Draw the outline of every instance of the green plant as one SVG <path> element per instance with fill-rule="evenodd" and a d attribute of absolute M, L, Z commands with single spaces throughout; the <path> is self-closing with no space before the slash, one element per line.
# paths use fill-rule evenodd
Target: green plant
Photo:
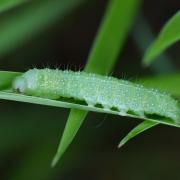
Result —
<path fill-rule="evenodd" d="M 85 70 L 87 72 L 93 72 L 99 74 L 105 75 L 110 73 L 114 66 L 118 55 L 122 48 L 124 42 L 126 38 L 135 14 L 138 9 L 140 4 L 139 0 L 129 0 L 123 1 L 115 0 L 111 0 L 108 5 L 106 12 L 89 55 Z M 17 15 L 18 21 L 11 20 L 9 21 L 5 20 L 2 25 L 3 28 L 0 29 L 0 37 L 2 40 L 0 44 L 1 49 L 0 54 L 1 56 L 10 51 L 18 45 L 26 40 L 36 33 L 44 27 L 50 24 L 46 22 L 56 18 L 61 14 L 67 13 L 81 1 L 60 1 L 56 0 L 56 3 L 53 3 L 53 7 L 57 7 L 55 12 L 52 7 L 52 11 L 47 11 L 50 1 L 39 1 L 31 6 L 26 7 L 28 10 Z M 50 100 L 45 98 L 41 98 L 13 93 L 11 88 L 13 79 L 22 73 L 17 72 L 0 71 L 1 84 L 0 98 L 10 100 L 39 104 L 53 106 L 68 108 L 72 108 L 56 155 L 51 165 L 55 165 L 61 157 L 74 138 L 85 118 L 88 111 L 102 112 L 106 112 L 105 110 L 81 105 L 77 103 L 71 103 L 58 100 Z M 142 62 L 149 65 L 155 57 L 173 43 L 179 40 L 180 34 L 179 24 L 180 20 L 180 14 L 178 11 L 162 30 L 160 34 L 151 47 L 148 49 Z M 165 124 L 170 123 L 164 119 L 155 121 L 146 121 L 151 119 L 142 118 L 144 121 L 134 129 L 121 141 L 119 146 L 121 146 L 138 134 L 160 123 Z M 29 16 L 31 13 L 34 6 L 38 6 L 40 9 L 36 8 L 38 12 L 48 12 L 47 15 L 46 21 L 39 23 L 42 19 L 35 18 L 40 17 L 35 12 L 34 17 Z M 26 27 L 22 34 L 18 29 L 11 31 L 10 26 L 24 26 L 26 20 L 25 16 L 29 18 L 27 22 Z M 170 91 L 175 95 L 179 96 L 179 91 L 175 87 L 172 91 L 172 86 L 170 85 L 165 88 L 166 91 Z M 151 86 L 156 86 L 157 82 L 150 78 Z M 179 77 L 179 74 L 172 76 L 173 82 Z M 172 121 L 171 125 L 179 127 L 178 123 Z M 36 28 L 30 29 L 28 28 L 36 25 Z M 19 41 L 18 36 L 21 36 L 21 41 Z M 63 2 L 64 8 L 61 6 Z M 16 35 L 18 31 L 20 35 Z M 107 113 L 115 113 L 111 111 Z M 168 77 L 165 77 L 165 82 Z M 34 19 L 38 20 L 34 21 Z"/>

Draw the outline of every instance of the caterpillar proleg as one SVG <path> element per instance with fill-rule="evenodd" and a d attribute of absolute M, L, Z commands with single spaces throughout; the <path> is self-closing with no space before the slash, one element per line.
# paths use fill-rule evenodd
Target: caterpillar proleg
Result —
<path fill-rule="evenodd" d="M 176 100 L 172 98 L 169 94 L 159 92 L 158 90 L 150 89 L 140 85 L 124 80 L 118 79 L 114 77 L 105 76 L 83 72 L 76 72 L 68 70 L 63 71 L 58 69 L 54 70 L 45 68 L 47 69 L 32 69 L 26 72 L 22 75 L 16 78 L 13 83 L 13 89 L 17 92 L 29 95 L 48 98 L 51 99 L 57 99 L 61 97 L 66 98 L 72 98 L 76 100 L 80 100 L 86 102 L 88 106 L 92 106 L 99 105 L 106 109 L 116 109 L 120 115 L 125 115 L 131 112 L 141 117 L 148 115 L 156 115 L 161 117 L 165 117 L 171 119 L 176 122 L 180 123 L 180 114 L 178 104 Z"/>

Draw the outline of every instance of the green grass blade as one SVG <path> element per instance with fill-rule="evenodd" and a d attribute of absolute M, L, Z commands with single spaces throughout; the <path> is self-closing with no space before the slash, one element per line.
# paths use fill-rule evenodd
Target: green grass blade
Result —
<path fill-rule="evenodd" d="M 56 165 L 59 159 L 63 154 L 74 138 L 82 124 L 86 116 L 87 112 L 86 112 L 79 110 L 72 109 L 69 115 L 69 117 L 64 130 L 62 138 L 62 141 L 60 141 L 60 145 L 59 146 L 56 154 L 52 162 L 52 166 Z"/>
<path fill-rule="evenodd" d="M 51 166 L 54 167 L 58 162 L 64 153 L 72 142 L 76 135 L 82 124 L 85 119 L 88 112 L 87 109 L 85 112 L 85 109 L 79 110 L 81 109 L 76 108 L 72 109 L 71 107 L 70 113 L 67 120 L 66 125 L 59 143 L 57 151 L 52 161 Z"/>
<path fill-rule="evenodd" d="M 140 78 L 137 82 L 142 84 L 147 87 L 158 89 L 162 91 L 168 92 L 169 93 L 175 96 L 180 97 L 180 73 L 175 73 L 173 74 L 163 75 L 159 76 L 149 77 L 145 77 L 141 79 Z"/>
<path fill-rule="evenodd" d="M 51 1 L 47 0 L 42 0 L 40 1 L 34 1 L 29 3 L 24 7 L 13 14 L 7 15 L 7 17 L 0 20 L 0 56 L 2 56 L 21 45 L 25 42 L 29 40 L 35 35 L 40 32 L 44 29 L 50 26 L 59 18 L 63 17 L 69 13 L 83 1 L 84 0 L 55 0 Z"/>
<path fill-rule="evenodd" d="M 93 45 L 91 51 L 89 55 L 87 64 L 85 70 L 88 72 L 92 72 L 100 74 L 108 74 L 112 69 L 115 64 L 117 57 L 121 51 L 131 25 L 136 12 L 140 4 L 140 0 L 128 0 L 124 1 L 116 0 L 111 0 L 107 9 L 108 14 L 106 13 L 98 32 Z"/>
<path fill-rule="evenodd" d="M 109 74 L 113 67 L 117 58 L 118 54 L 121 49 L 128 32 L 131 23 L 135 13 L 139 4 L 139 0 L 129 0 L 123 1 L 115 0 L 111 0 L 107 8 L 105 15 L 98 32 L 93 45 L 92 49 L 88 58 L 88 61 L 86 66 L 85 71 L 90 72 L 101 74 Z M 59 145 L 57 154 L 54 158 L 52 165 L 54 166 L 68 147 L 74 138 L 86 116 L 87 112 L 85 111 L 73 110 L 70 114 L 67 121 L 66 127 L 63 133 L 63 135 L 60 141 L 60 145 Z M 71 136 L 67 136 L 66 134 L 71 134 Z M 77 120 L 79 123 L 77 124 Z M 79 119 L 76 118 L 79 117 Z"/>
<path fill-rule="evenodd" d="M 1 0 L 0 3 L 0 13 L 4 11 L 8 10 L 25 2 L 28 2 L 28 0 Z"/>
<path fill-rule="evenodd" d="M 112 110 L 108 110 L 98 107 L 91 107 L 84 104 L 79 104 L 79 103 L 75 101 L 71 102 L 63 100 L 64 99 L 54 100 L 43 98 L 32 96 L 30 96 L 19 94 L 14 93 L 9 90 L 0 91 L 0 99 L 15 101 L 22 102 L 37 104 L 51 106 L 65 108 L 69 108 L 81 110 L 90 111 L 101 113 L 106 113 L 110 114 L 119 115 L 119 112 L 117 111 Z M 178 123 L 170 119 L 162 118 L 162 119 L 160 118 L 156 119 L 155 117 L 149 118 L 143 117 L 136 115 L 132 114 L 128 114 L 125 116 L 130 117 L 131 117 L 139 119 L 148 120 L 159 123 L 177 127 L 180 127 L 180 123 Z"/>
<path fill-rule="evenodd" d="M 134 25 L 133 30 L 131 34 L 134 40 L 136 46 L 141 54 L 144 55 L 145 50 L 148 48 L 151 43 L 152 42 L 153 42 L 155 38 L 151 27 L 148 22 L 144 17 L 144 13 L 140 13 Z M 162 74 L 173 73 L 176 71 L 177 71 L 177 67 L 173 64 L 172 59 L 166 54 L 168 53 L 163 53 L 151 64 L 150 68 L 153 72 L 154 74 L 158 75 Z M 162 65 L 163 63 L 163 67 Z"/>
<path fill-rule="evenodd" d="M 146 66 L 150 65 L 153 61 L 155 57 L 156 57 L 161 53 L 167 48 L 174 43 L 180 40 L 180 11 L 178 11 L 166 24 L 163 28 L 159 34 L 157 38 L 147 50 L 144 56 L 143 60 L 143 64 Z"/>
<path fill-rule="evenodd" d="M 158 124 L 160 123 L 148 121 L 144 121 L 130 131 L 120 142 L 118 146 L 118 148 L 120 148 L 125 144 L 131 139 L 143 132 L 157 125 Z"/>

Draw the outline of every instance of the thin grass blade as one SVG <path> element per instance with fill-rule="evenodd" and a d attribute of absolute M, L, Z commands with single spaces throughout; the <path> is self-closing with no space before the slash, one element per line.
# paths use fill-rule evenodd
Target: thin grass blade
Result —
<path fill-rule="evenodd" d="M 22 4 L 23 3 L 30 1 L 28 0 L 1 0 L 0 3 L 0 13 L 8 10 L 12 8 Z"/>
<path fill-rule="evenodd" d="M 144 56 L 143 61 L 142 60 L 143 65 L 147 66 L 151 64 L 156 57 L 170 46 L 180 40 L 180 11 L 178 11 L 165 25 L 160 32 L 157 38 L 151 45 L 147 50 Z"/>
<path fill-rule="evenodd" d="M 118 148 L 120 148 L 130 140 L 141 133 L 159 124 L 160 123 L 148 121 L 144 121 L 130 131 L 120 142 L 118 146 Z"/>
<path fill-rule="evenodd" d="M 62 99 L 57 100 L 53 100 L 45 98 L 30 96 L 14 93 L 12 91 L 8 90 L 0 91 L 0 99 L 15 101 L 22 102 L 37 104 L 51 106 L 65 108 L 70 108 L 80 110 L 97 112 L 101 113 L 105 113 L 117 115 L 120 115 L 118 111 L 111 110 L 107 110 L 100 107 L 92 107 L 88 106 L 85 104 L 79 104 L 79 103 L 75 101 L 71 102 L 66 101 Z M 155 122 L 156 122 L 167 125 L 178 127 L 180 127 L 180 121 L 176 122 L 172 119 L 168 119 L 163 117 L 162 118 L 150 117 L 152 118 L 143 117 L 141 116 L 128 113 L 126 116 L 144 120 L 149 120 Z"/>
<path fill-rule="evenodd" d="M 51 165 L 53 166 L 56 165 L 60 157 L 63 155 L 67 148 L 70 144 L 74 138 L 82 124 L 84 119 L 86 116 L 87 112 L 85 112 L 81 110 L 72 109 L 70 112 L 69 117 L 64 130 L 62 138 L 63 140 L 61 141 L 56 154 L 53 160 Z"/>
<path fill-rule="evenodd" d="M 15 13 L 9 15 L 7 14 L 5 18 L 0 19 L 0 57 L 4 56 L 5 55 L 14 49 L 18 47 L 29 40 L 35 35 L 42 31 L 46 28 L 52 25 L 57 19 L 64 18 L 64 16 L 68 14 L 79 5 L 84 1 L 82 0 L 55 0 L 51 1 L 47 0 L 43 0 L 39 1 L 33 1 L 27 4 L 26 6 L 19 10 Z"/>
<path fill-rule="evenodd" d="M 155 39 L 154 34 L 150 25 L 144 16 L 143 12 L 139 13 L 138 17 L 133 27 L 133 30 L 131 34 L 134 40 L 135 44 L 139 51 L 142 55 L 143 56 L 145 51 L 154 40 Z M 172 60 L 168 55 L 167 53 L 163 53 L 155 60 L 153 62 L 150 67 L 154 74 L 159 75 L 170 73 L 175 73 L 173 72 L 177 71 L 177 67 L 173 64 Z M 162 65 L 163 63 L 163 67 Z"/>
<path fill-rule="evenodd" d="M 104 75 L 109 74 L 112 70 L 116 62 L 118 56 L 122 50 L 123 46 L 124 43 L 127 37 L 128 33 L 133 21 L 135 15 L 140 5 L 141 0 L 128 0 L 124 1 L 116 0 L 111 0 L 108 7 L 107 8 L 107 12 L 109 13 L 106 13 L 99 29 L 88 58 L 87 64 L 85 70 L 88 72 L 92 72 Z"/>

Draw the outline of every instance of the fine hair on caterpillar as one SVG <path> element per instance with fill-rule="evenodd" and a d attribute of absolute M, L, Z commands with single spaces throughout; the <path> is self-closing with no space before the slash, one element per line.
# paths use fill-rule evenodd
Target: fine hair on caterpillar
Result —
<path fill-rule="evenodd" d="M 118 79 L 114 77 L 108 76 L 104 76 L 96 74 L 77 71 L 77 72 L 66 70 L 50 69 L 47 68 L 43 69 L 32 69 L 26 72 L 22 75 L 16 78 L 13 83 L 13 89 L 17 92 L 22 93 L 28 95 L 47 98 L 51 99 L 68 98 L 73 98 L 74 100 L 86 102 L 88 106 L 98 106 L 103 108 L 106 110 L 114 110 L 118 111 L 120 115 L 133 114 L 143 117 L 149 115 L 154 115 L 167 118 L 180 123 L 180 114 L 178 105 L 176 100 L 169 95 L 158 91 L 153 89 L 145 88 L 144 86 L 133 83 L 129 81 Z"/>
<path fill-rule="evenodd" d="M 41 60 L 38 64 L 36 63 L 37 64 L 32 64 L 30 65 L 30 69 L 56 69 L 66 70 L 81 71 L 84 69 L 85 64 L 81 63 L 77 64 L 78 63 L 74 63 L 71 61 L 66 60 L 68 59 L 63 60 L 67 63 L 66 64 L 64 63 L 59 63 L 59 61 L 54 61 L 52 64 L 52 62 L 45 59 L 44 61 L 46 62 L 41 62 Z M 49 59 L 51 59 L 50 57 Z"/>

